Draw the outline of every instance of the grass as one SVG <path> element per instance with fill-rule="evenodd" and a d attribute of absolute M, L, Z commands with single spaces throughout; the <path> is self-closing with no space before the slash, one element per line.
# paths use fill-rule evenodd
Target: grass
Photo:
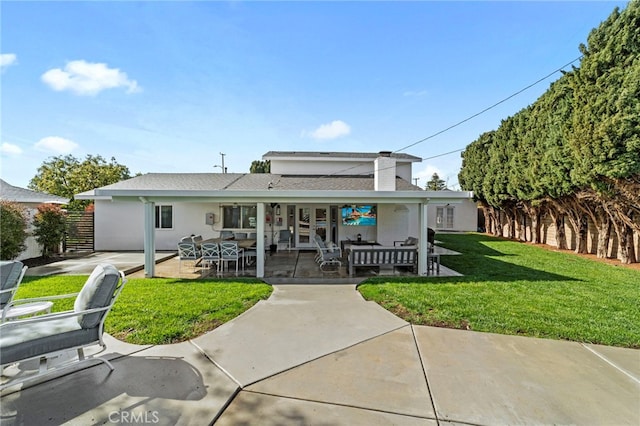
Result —
<path fill-rule="evenodd" d="M 413 324 L 439 326 L 505 334 L 541 337 L 634 348 L 640 348 L 640 272 L 629 268 L 611 265 L 580 257 L 568 252 L 558 252 L 518 242 L 495 238 L 481 234 L 438 234 L 437 238 L 444 247 L 460 252 L 461 256 L 441 256 L 442 264 L 465 275 L 460 277 L 418 278 L 374 278 L 359 286 L 359 290 L 366 299 L 374 301 Z"/>
<path fill-rule="evenodd" d="M 257 280 L 236 280 L 232 281 L 164 279 L 129 279 L 114 307 L 107 318 L 105 325 L 106 332 L 119 339 L 130 343 L 143 344 L 163 344 L 174 343 L 190 339 L 209 331 L 241 314 L 260 300 L 268 298 L 271 293 L 271 287 Z M 16 299 L 78 292 L 86 280 L 87 276 L 52 276 L 50 277 L 26 277 L 17 292 Z M 73 299 L 55 302 L 53 311 L 69 310 L 73 308 Z"/>

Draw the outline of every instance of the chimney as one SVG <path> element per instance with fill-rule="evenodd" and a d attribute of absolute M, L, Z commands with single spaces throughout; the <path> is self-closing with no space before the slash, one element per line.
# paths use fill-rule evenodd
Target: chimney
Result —
<path fill-rule="evenodd" d="M 374 187 L 375 191 L 396 191 L 396 159 L 391 157 L 391 151 L 380 151 L 378 156 L 374 162 Z"/>

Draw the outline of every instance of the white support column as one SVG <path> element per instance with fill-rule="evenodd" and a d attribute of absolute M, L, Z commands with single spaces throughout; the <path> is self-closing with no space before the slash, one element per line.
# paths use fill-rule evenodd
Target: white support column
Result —
<path fill-rule="evenodd" d="M 418 271 L 418 275 L 428 275 L 428 243 L 428 202 L 424 203 L 419 203 L 419 227 L 420 231 L 419 240 L 419 248 Z"/>
<path fill-rule="evenodd" d="M 155 271 L 155 203 L 141 197 L 141 200 L 144 204 L 144 263 L 145 277 L 150 278 L 154 277 Z"/>
<path fill-rule="evenodd" d="M 265 230 L 265 203 L 259 202 L 257 205 L 257 220 L 256 227 L 257 225 L 256 233 L 257 237 L 256 246 L 257 253 L 256 254 L 256 278 L 263 278 L 265 271 L 265 240 L 264 236 Z"/>

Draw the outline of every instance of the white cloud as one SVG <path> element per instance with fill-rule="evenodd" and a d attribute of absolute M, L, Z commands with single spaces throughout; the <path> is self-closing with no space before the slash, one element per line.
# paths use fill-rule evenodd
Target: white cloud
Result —
<path fill-rule="evenodd" d="M 128 78 L 127 74 L 116 68 L 108 68 L 107 64 L 101 63 L 90 63 L 83 60 L 69 61 L 63 70 L 59 68 L 52 69 L 44 73 L 41 77 L 42 81 L 49 85 L 53 90 L 60 91 L 69 90 L 79 95 L 95 95 L 104 90 L 113 88 L 124 87 L 127 89 L 127 93 L 133 93 L 141 90 L 136 81 Z"/>
<path fill-rule="evenodd" d="M 10 66 L 16 63 L 18 57 L 14 54 L 0 54 L 0 69 L 4 70 L 5 69 Z"/>
<path fill-rule="evenodd" d="M 35 144 L 36 149 L 43 151 L 53 152 L 57 154 L 69 154 L 78 147 L 78 144 L 70 140 L 59 137 L 54 136 L 50 136 L 42 139 Z"/>
<path fill-rule="evenodd" d="M 340 120 L 335 120 L 330 123 L 321 125 L 316 129 L 310 133 L 310 136 L 315 139 L 319 139 L 323 140 L 334 139 L 344 136 L 349 135 L 351 131 L 350 126 L 344 122 Z"/>
<path fill-rule="evenodd" d="M 3 142 L 0 147 L 0 152 L 4 154 L 13 155 L 19 155 L 23 153 L 22 149 L 18 146 L 7 142 Z"/>

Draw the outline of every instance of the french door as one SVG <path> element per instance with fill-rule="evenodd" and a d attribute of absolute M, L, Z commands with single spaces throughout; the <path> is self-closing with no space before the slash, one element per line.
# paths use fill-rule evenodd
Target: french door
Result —
<path fill-rule="evenodd" d="M 328 226 L 329 222 L 329 205 L 300 205 L 297 207 L 296 224 L 297 231 L 296 234 L 296 247 L 303 248 L 315 248 L 315 236 L 319 235 L 323 240 L 327 239 Z"/>
<path fill-rule="evenodd" d="M 441 229 L 454 229 L 454 207 L 437 207 L 436 212 L 436 228 Z"/>

